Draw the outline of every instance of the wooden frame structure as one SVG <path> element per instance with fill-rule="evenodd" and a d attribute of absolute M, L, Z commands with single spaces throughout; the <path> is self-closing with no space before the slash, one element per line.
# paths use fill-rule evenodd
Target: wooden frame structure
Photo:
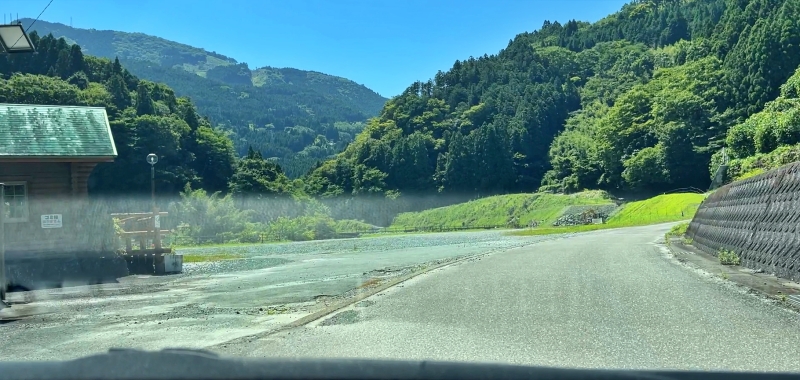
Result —
<path fill-rule="evenodd" d="M 160 212 L 154 209 L 152 212 L 134 213 L 112 213 L 111 217 L 115 219 L 115 223 L 117 227 L 117 237 L 122 241 L 125 248 L 123 256 L 128 263 L 129 271 L 133 274 L 148 274 L 152 273 L 161 274 L 165 273 L 164 260 L 164 255 L 172 253 L 172 248 L 163 246 L 162 237 L 172 232 L 166 229 L 161 229 L 160 219 L 167 216 L 168 212 Z"/>

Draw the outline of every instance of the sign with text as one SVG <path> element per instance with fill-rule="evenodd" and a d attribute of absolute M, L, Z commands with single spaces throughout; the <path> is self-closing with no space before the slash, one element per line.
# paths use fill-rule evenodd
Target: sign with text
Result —
<path fill-rule="evenodd" d="M 62 214 L 48 214 L 46 215 L 41 215 L 41 228 L 62 228 Z"/>

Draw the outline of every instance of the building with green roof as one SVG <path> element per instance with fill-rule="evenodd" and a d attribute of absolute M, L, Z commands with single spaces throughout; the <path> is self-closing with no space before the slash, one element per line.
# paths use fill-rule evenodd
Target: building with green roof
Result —
<path fill-rule="evenodd" d="M 46 160 L 85 162 L 91 161 L 98 162 L 113 161 L 117 154 L 105 108 L 97 107 L 4 104 L 0 103 L 0 160 L 13 159 L 19 162 L 39 162 Z"/>
<path fill-rule="evenodd" d="M 3 205 L 5 224 L 6 248 L 9 253 L 42 252 L 63 249 L 75 240 L 75 234 L 82 228 L 74 211 L 75 205 L 88 196 L 88 179 L 95 166 L 104 162 L 113 162 L 117 153 L 105 108 L 99 107 L 6 104 L 0 103 L 0 183 L 4 183 L 5 201 Z"/>

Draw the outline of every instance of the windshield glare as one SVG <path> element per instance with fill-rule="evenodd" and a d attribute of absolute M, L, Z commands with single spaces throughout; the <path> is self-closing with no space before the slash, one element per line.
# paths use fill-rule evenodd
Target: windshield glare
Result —
<path fill-rule="evenodd" d="M 564 368 L 800 372 L 800 273 L 796 225 L 800 98 L 800 10 L 792 0 L 693 1 L 607 0 L 465 2 L 452 0 L 389 2 L 169 1 L 84 2 L 71 0 L 10 0 L 2 3 L 0 81 L 0 361 L 60 361 L 105 353 L 114 347 L 153 350 L 188 348 L 247 358 L 344 358 L 499 363 Z"/>

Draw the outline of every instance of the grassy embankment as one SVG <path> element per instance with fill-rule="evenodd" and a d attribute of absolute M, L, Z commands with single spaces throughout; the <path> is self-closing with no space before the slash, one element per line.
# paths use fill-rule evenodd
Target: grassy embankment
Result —
<path fill-rule="evenodd" d="M 606 193 L 599 191 L 587 191 L 580 193 L 568 195 L 535 193 L 502 195 L 479 199 L 464 203 L 417 212 L 402 213 L 395 218 L 389 229 L 415 228 L 435 226 L 446 227 L 471 227 L 480 228 L 486 226 L 506 226 L 512 220 L 516 219 L 519 225 L 526 226 L 532 221 L 538 221 L 542 225 L 552 224 L 563 212 L 568 206 L 597 205 L 608 205 L 613 203 L 611 199 Z"/>
<path fill-rule="evenodd" d="M 694 193 L 677 193 L 661 195 L 641 201 L 632 202 L 625 204 L 602 225 L 588 225 L 561 227 L 546 226 L 512 233 L 519 236 L 538 235 L 591 231 L 602 229 L 638 226 L 687 220 L 692 218 L 706 195 Z"/>
<path fill-rule="evenodd" d="M 518 194 L 489 197 L 465 203 L 418 212 L 399 214 L 389 229 L 412 227 L 438 226 L 447 227 L 474 226 L 474 227 L 503 225 L 515 217 L 523 227 L 531 221 L 540 221 L 540 226 L 512 233 L 515 235 L 537 235 L 587 231 L 670 222 L 691 219 L 706 195 L 693 193 L 683 193 L 667 194 L 640 201 L 627 203 L 613 213 L 605 224 L 555 227 L 551 224 L 571 206 L 597 205 L 601 206 L 613 203 L 607 194 L 599 191 L 590 191 L 570 195 L 550 194 Z"/>

